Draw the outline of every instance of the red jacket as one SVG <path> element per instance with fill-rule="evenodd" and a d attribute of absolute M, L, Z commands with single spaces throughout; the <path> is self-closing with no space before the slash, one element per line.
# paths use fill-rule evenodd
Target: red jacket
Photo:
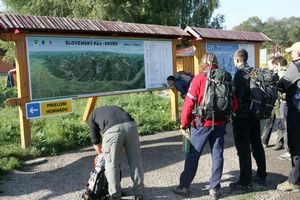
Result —
<path fill-rule="evenodd" d="M 202 101 L 204 94 L 206 83 L 206 77 L 204 74 L 200 73 L 194 77 L 192 81 L 186 97 L 184 101 L 184 104 L 182 109 L 181 118 L 181 123 L 182 127 L 188 127 L 190 124 L 195 127 L 195 124 L 194 119 L 191 119 L 191 113 L 194 107 L 195 102 L 197 101 L 199 105 L 203 102 Z M 233 103 L 233 111 L 235 112 L 237 109 L 237 102 L 235 97 L 234 96 Z M 205 126 L 212 126 L 212 121 L 210 120 L 205 120 L 204 125 Z M 220 125 L 225 124 L 225 121 L 215 121 L 214 124 L 216 126 Z M 213 69 L 218 68 L 216 67 L 218 66 L 214 65 L 212 67 Z"/>

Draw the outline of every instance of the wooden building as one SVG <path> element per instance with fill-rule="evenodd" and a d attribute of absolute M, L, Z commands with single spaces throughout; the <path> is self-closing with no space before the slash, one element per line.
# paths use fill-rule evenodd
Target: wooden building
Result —
<path fill-rule="evenodd" d="M 239 48 L 243 48 L 247 50 L 249 55 L 248 63 L 251 66 L 259 67 L 259 63 L 260 47 L 262 43 L 270 40 L 267 36 L 262 33 L 258 32 L 250 32 L 236 31 L 216 29 L 208 28 L 190 27 L 186 27 L 185 31 L 191 35 L 190 40 L 194 46 L 187 48 L 193 48 L 194 56 L 183 56 L 177 55 L 177 70 L 179 71 L 183 70 L 195 73 L 196 75 L 198 72 L 198 68 L 200 61 L 202 57 L 206 52 L 210 52 L 216 54 L 219 63 L 219 67 L 225 69 L 233 74 L 235 73 L 235 68 L 233 62 L 233 55 L 235 51 Z M 193 63 L 193 69 L 190 68 Z"/>

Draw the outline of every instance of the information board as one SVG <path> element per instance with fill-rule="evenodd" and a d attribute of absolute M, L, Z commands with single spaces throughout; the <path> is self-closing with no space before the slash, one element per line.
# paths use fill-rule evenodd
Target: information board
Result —
<path fill-rule="evenodd" d="M 172 41 L 168 40 L 119 39 L 113 38 L 79 37 L 66 37 L 48 36 L 28 35 L 26 39 L 27 45 L 30 86 L 30 94 L 31 100 L 67 97 L 75 98 L 80 97 L 98 96 L 102 94 L 121 93 L 147 90 L 148 89 L 166 87 L 166 77 L 173 73 L 172 50 Z"/>
<path fill-rule="evenodd" d="M 229 72 L 233 75 L 235 74 L 236 70 L 236 68 L 233 61 L 233 56 L 235 52 L 239 47 L 239 45 L 237 44 L 219 43 L 207 43 L 206 46 L 206 50 L 207 52 L 215 54 L 217 58 L 219 66 L 219 68 L 223 69 Z"/>
<path fill-rule="evenodd" d="M 234 76 L 235 72 L 236 72 L 236 68 L 233 61 L 233 57 L 235 52 L 240 48 L 247 50 L 248 54 L 248 62 L 249 66 L 253 67 L 257 67 L 255 65 L 255 52 L 254 54 L 255 49 L 253 44 L 244 44 L 216 43 L 207 43 L 206 46 L 206 52 L 214 53 L 216 56 L 219 64 L 219 68 L 223 69 L 229 72 Z"/>

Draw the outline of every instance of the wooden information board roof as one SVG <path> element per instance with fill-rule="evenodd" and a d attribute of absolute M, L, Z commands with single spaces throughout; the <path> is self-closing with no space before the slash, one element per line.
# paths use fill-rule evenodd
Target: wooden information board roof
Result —
<path fill-rule="evenodd" d="M 190 35 L 179 27 L 158 25 L 146 24 L 131 23 L 108 21 L 95 20 L 66 18 L 45 16 L 29 16 L 14 14 L 0 14 L 0 32 L 25 32 L 32 33 L 36 32 L 65 33 L 96 33 L 108 35 L 113 34 L 130 36 L 146 36 L 151 37 L 174 38 L 185 37 Z"/>
<path fill-rule="evenodd" d="M 187 28 L 186 26 L 185 30 L 198 40 L 207 39 L 231 40 L 242 41 L 247 41 L 260 42 L 271 41 L 271 39 L 267 37 L 267 36 L 260 32 L 249 32 L 239 31 L 225 30 L 209 28 L 188 27 Z"/>

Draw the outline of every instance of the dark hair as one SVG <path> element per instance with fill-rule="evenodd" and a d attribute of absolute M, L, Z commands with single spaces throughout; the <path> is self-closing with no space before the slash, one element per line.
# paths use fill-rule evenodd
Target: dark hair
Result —
<path fill-rule="evenodd" d="M 287 64 L 287 60 L 282 56 L 275 56 L 277 57 L 273 57 L 271 63 L 276 65 L 280 64 L 280 66 L 286 66 Z"/>
<path fill-rule="evenodd" d="M 239 49 L 235 52 L 234 57 L 235 57 L 239 59 L 239 61 L 246 63 L 248 59 L 248 52 L 244 49 Z"/>
<path fill-rule="evenodd" d="M 173 76 L 171 75 L 167 77 L 167 81 L 175 81 L 177 79 Z"/>

